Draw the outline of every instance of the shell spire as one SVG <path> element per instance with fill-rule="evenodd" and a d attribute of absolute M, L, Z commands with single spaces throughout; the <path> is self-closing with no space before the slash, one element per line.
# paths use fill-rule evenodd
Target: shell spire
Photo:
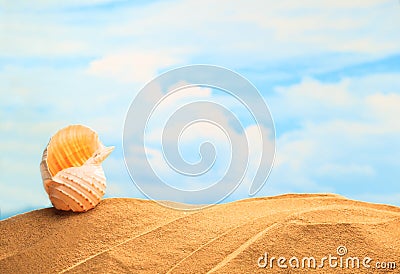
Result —
<path fill-rule="evenodd" d="M 42 160 L 40 166 L 41 173 L 44 187 L 54 207 L 60 210 L 71 210 L 75 212 L 82 212 L 87 211 L 93 208 L 98 204 L 105 193 L 106 185 L 106 178 L 101 164 L 109 155 L 113 151 L 114 147 L 105 147 L 100 141 L 96 132 L 89 128 L 81 125 L 72 125 L 58 131 L 51 139 L 43 153 Z"/>

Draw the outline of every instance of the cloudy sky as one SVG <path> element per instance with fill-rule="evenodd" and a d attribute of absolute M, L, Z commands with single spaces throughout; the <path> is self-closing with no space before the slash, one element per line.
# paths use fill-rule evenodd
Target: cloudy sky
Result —
<path fill-rule="evenodd" d="M 240 73 L 255 85 L 268 105 L 274 120 L 276 132 L 276 154 L 274 167 L 267 182 L 257 196 L 273 195 L 291 192 L 334 192 L 351 198 L 400 206 L 400 34 L 400 5 L 398 0 L 278 1 L 131 1 L 86 0 L 76 1 L 5 1 L 0 1 L 0 198 L 1 219 L 22 212 L 51 205 L 43 189 L 39 169 L 42 152 L 52 134 L 68 124 L 84 124 L 96 129 L 105 145 L 115 145 L 116 149 L 104 165 L 108 181 L 107 197 L 144 197 L 132 182 L 124 164 L 122 142 L 124 119 L 131 102 L 142 87 L 158 74 L 180 66 L 202 63 L 222 66 Z M 188 160 L 196 161 L 199 142 L 205 138 L 221 143 L 220 152 L 225 156 L 224 136 L 214 128 L 193 128 L 195 133 L 188 133 L 182 149 Z M 225 95 L 209 89 L 193 89 L 176 98 L 181 103 L 196 99 L 221 100 L 240 116 L 244 111 Z M 173 178 L 178 186 L 188 182 L 165 171 L 165 164 L 154 161 L 155 168 L 167 178 Z M 216 168 L 203 182 L 214 179 L 227 168 L 222 156 Z M 229 201 L 249 197 L 245 184 L 224 201 Z M 246 134 L 252 136 L 254 128 L 243 113 Z M 148 147 L 153 155 L 162 155 L 159 146 Z M 160 124 L 155 123 L 151 128 L 154 133 L 160 131 Z M 246 176 L 248 180 L 256 170 L 250 166 Z M 178 102 L 171 102 L 163 108 L 167 110 Z"/>

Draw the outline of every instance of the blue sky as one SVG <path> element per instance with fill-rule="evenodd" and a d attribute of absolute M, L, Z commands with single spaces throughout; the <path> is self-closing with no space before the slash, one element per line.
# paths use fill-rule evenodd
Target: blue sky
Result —
<path fill-rule="evenodd" d="M 335 192 L 351 198 L 400 206 L 400 122 L 400 38 L 398 34 L 400 5 L 396 0 L 332 1 L 309 0 L 305 1 L 197 1 L 112 1 L 105 0 L 61 1 L 39 0 L 28 3 L 20 1 L 0 1 L 0 206 L 2 218 L 28 210 L 51 206 L 42 187 L 39 169 L 41 155 L 51 135 L 68 124 L 81 123 L 96 129 L 105 145 L 115 145 L 116 149 L 104 165 L 108 181 L 107 197 L 144 197 L 131 181 L 124 164 L 122 150 L 122 133 L 125 115 L 132 100 L 143 85 L 160 73 L 179 66 L 199 63 L 223 66 L 242 74 L 258 88 L 271 111 L 276 126 L 276 153 L 275 164 L 267 183 L 257 195 L 262 196 L 293 192 Z M 182 103 L 197 97 L 232 102 L 217 92 L 204 89 L 182 95 Z M 254 171 L 250 169 L 247 179 L 226 201 L 248 197 L 246 188 Z M 184 147 L 188 157 L 198 153 L 197 138 L 189 138 Z M 211 139 L 222 142 L 217 132 L 210 130 Z M 242 121 L 248 124 L 248 133 L 254 129 L 244 114 Z M 223 165 L 211 176 L 218 176 L 223 170 Z M 160 155 L 160 151 L 154 148 L 153 155 Z M 243 112 L 239 107 L 232 105 L 232 109 Z M 166 178 L 177 178 L 165 172 Z"/>

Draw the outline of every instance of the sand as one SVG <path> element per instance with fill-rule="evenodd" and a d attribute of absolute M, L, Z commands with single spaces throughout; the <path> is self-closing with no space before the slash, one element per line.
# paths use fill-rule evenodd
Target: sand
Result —
<path fill-rule="evenodd" d="M 86 213 L 59 212 L 53 208 L 42 209 L 15 216 L 0 222 L 0 273 L 81 273 L 85 272 L 116 273 L 313 273 L 400 273 L 400 207 L 380 205 L 350 200 L 334 194 L 290 194 L 281 196 L 249 199 L 215 206 L 199 211 L 180 211 L 163 207 L 152 201 L 116 198 L 103 200 L 96 208 Z M 330 267 L 328 261 L 320 268 L 322 258 L 329 255 L 338 257 L 336 263 L 342 262 L 342 266 Z M 396 262 L 396 269 L 377 270 L 377 262 Z M 305 260 L 302 268 L 302 258 L 311 256 L 316 259 L 316 269 Z M 286 261 L 281 261 L 282 268 L 273 260 L 270 267 L 270 257 L 284 257 Z M 357 257 L 362 266 L 353 268 L 349 257 Z M 337 250 L 339 246 L 347 247 L 347 254 L 338 255 Z M 364 257 L 370 257 L 369 268 L 362 267 Z M 288 261 L 294 257 L 299 261 L 299 268 L 293 268 L 297 260 Z M 268 263 L 264 268 L 266 253 Z"/>

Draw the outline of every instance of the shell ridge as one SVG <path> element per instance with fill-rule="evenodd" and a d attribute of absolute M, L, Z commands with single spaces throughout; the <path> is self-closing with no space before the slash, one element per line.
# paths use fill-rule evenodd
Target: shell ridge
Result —
<path fill-rule="evenodd" d="M 101 197 L 97 196 L 95 193 L 85 186 L 87 184 L 82 184 L 79 180 L 75 180 L 69 176 L 67 175 L 69 174 L 61 174 L 59 173 L 60 175 L 53 179 L 57 182 L 74 191 L 74 195 L 75 194 L 80 196 L 90 203 L 92 207 L 96 206 L 94 201 L 100 200 Z"/>
<path fill-rule="evenodd" d="M 101 166 L 89 166 L 85 165 L 81 168 L 75 168 L 72 172 L 72 169 L 65 170 L 67 174 L 69 174 L 72 176 L 78 177 L 80 179 L 85 181 L 88 185 L 93 186 L 97 191 L 100 198 L 104 195 L 104 190 L 106 187 L 105 180 L 106 180 L 103 169 Z M 99 178 L 95 178 L 95 176 L 96 172 L 99 172 L 103 175 Z M 87 188 L 91 191 L 93 189 Z M 90 180 L 87 179 L 90 178 Z"/>
<path fill-rule="evenodd" d="M 57 176 L 63 183 L 68 185 L 68 184 L 65 180 L 71 183 L 77 187 L 77 191 L 83 191 L 88 198 L 92 198 L 92 200 L 100 200 L 102 195 L 100 194 L 102 193 L 97 193 L 92 190 L 89 185 L 91 182 L 86 181 L 86 179 L 82 176 L 78 176 L 72 171 L 79 171 L 78 168 L 71 168 L 58 172 Z"/>
<path fill-rule="evenodd" d="M 52 201 L 53 193 L 55 192 L 62 196 L 62 201 L 66 203 L 71 210 L 74 211 L 85 210 L 83 204 L 82 204 L 75 198 L 66 191 L 63 189 L 59 187 L 52 187 L 50 191 L 51 193 L 50 198 L 53 204 L 57 209 L 61 209 L 58 203 L 57 205 L 53 199 Z M 61 197 L 59 196 L 57 195 L 57 197 Z"/>

